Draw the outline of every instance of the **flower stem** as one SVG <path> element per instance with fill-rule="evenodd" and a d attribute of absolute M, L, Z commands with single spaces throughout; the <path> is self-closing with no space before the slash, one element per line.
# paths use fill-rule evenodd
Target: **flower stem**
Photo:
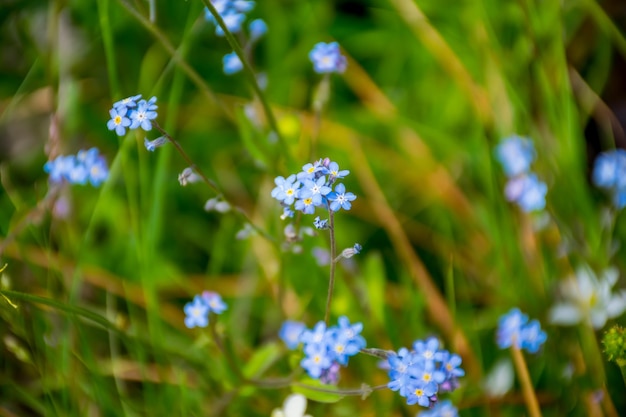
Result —
<path fill-rule="evenodd" d="M 326 306 L 325 311 L 325 322 L 327 326 L 329 322 L 330 308 L 333 293 L 335 277 L 336 261 L 335 263 L 336 253 L 335 233 L 334 224 L 334 212 L 330 208 L 330 203 L 328 203 L 329 217 L 330 250 L 330 260 L 331 258 L 330 266 L 330 270 L 329 283 Z"/>
<path fill-rule="evenodd" d="M 279 130 L 275 117 L 263 92 L 259 86 L 256 76 L 246 57 L 246 55 L 237 40 L 229 30 L 224 21 L 213 5 L 210 0 L 201 0 L 213 16 L 219 26 L 223 31 L 228 42 L 241 61 L 255 94 L 259 97 L 265 113 L 271 128 L 276 134 L 282 149 L 288 149 L 284 140 Z"/>
<path fill-rule="evenodd" d="M 541 413 L 538 401 L 532 385 L 526 363 L 521 350 L 513 344 L 511 347 L 511 351 L 519 380 L 522 386 L 523 396 L 527 406 L 528 412 L 531 417 L 541 417 Z"/>

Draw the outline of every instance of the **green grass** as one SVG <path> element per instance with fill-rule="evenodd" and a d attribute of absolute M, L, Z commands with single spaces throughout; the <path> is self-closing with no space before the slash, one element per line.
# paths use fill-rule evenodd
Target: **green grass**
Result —
<path fill-rule="evenodd" d="M 2 274 L 0 305 L 0 415 L 86 416 L 268 416 L 293 389 L 310 396 L 308 413 L 314 416 L 414 416 L 420 409 L 389 390 L 376 390 L 363 399 L 357 391 L 389 382 L 375 357 L 357 354 L 341 372 L 339 398 L 300 381 L 299 352 L 288 352 L 276 335 L 284 319 L 302 320 L 310 327 L 324 318 L 329 272 L 311 257 L 313 247 L 330 247 L 327 233 L 304 238 L 300 255 L 285 250 L 281 207 L 270 196 L 276 175 L 288 176 L 306 163 L 327 156 L 352 173 L 342 182 L 358 196 L 351 210 L 335 215 L 338 252 L 359 242 L 364 250 L 347 265 L 338 265 L 330 322 L 343 314 L 363 324 L 368 347 L 395 350 L 435 334 L 450 351 L 461 353 L 466 374 L 459 389 L 448 396 L 464 416 L 515 416 L 527 414 L 527 398 L 511 352 L 498 349 L 494 336 L 499 317 L 515 306 L 540 321 L 549 338 L 538 355 L 524 354 L 529 380 L 544 416 L 625 415 L 624 383 L 619 367 L 604 358 L 599 340 L 610 325 L 626 323 L 623 314 L 596 331 L 585 325 L 561 327 L 548 323 L 548 310 L 559 300 L 558 285 L 585 263 L 598 273 L 611 265 L 626 271 L 623 216 L 609 209 L 610 198 L 589 183 L 590 163 L 599 151 L 615 148 L 620 136 L 608 129 L 615 90 L 614 77 L 626 55 L 624 30 L 605 2 L 482 1 L 447 4 L 429 0 L 402 0 L 353 2 L 268 0 L 257 3 L 250 16 L 264 18 L 270 30 L 249 55 L 237 36 L 219 37 L 204 19 L 205 2 L 68 1 L 7 3 L 0 18 L 4 58 L 0 70 L 0 262 Z M 492 152 L 500 139 L 515 133 L 532 137 L 538 156 L 532 168 L 548 185 L 545 227 L 537 228 L 541 215 L 527 215 L 503 198 L 506 179 Z M 188 165 L 171 143 L 148 154 L 143 145 L 144 136 L 155 139 L 159 132 L 132 131 L 122 139 L 105 128 L 112 102 L 137 93 L 158 96 L 158 122 L 210 181 L 181 187 L 176 178 Z M 112 172 L 101 188 L 71 186 L 62 191 L 72 210 L 67 218 L 55 217 L 47 177 L 42 168 L 49 155 L 70 154 L 96 145 L 106 157 Z M 321 112 L 313 106 L 322 76 L 314 73 L 307 54 L 316 42 L 338 40 L 349 62 L 346 73 L 329 77 L 330 93 Z M 230 308 L 206 329 L 186 329 L 182 307 L 204 289 L 220 293 Z M 510 391 L 494 397 L 483 387 L 495 365 L 504 359 L 515 372 Z M 236 49 L 246 59 L 246 71 L 229 77 L 222 73 L 222 56 Z M 239 209 L 225 214 L 203 211 L 205 201 L 220 194 Z M 235 237 L 248 221 L 257 229 L 247 240 Z M 257 74 L 267 75 L 267 89 L 258 88 Z M 598 126 L 598 139 L 590 137 L 588 125 Z M 300 224 L 310 226 L 313 216 L 302 216 Z M 252 107 L 259 120 L 245 117 Z"/>

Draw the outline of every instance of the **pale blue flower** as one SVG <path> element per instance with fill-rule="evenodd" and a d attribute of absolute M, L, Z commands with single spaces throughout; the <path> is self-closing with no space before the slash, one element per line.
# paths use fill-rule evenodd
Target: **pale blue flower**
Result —
<path fill-rule="evenodd" d="M 243 63 L 234 51 L 230 53 L 223 56 L 223 70 L 225 74 L 230 75 L 238 72 L 243 69 Z"/>
<path fill-rule="evenodd" d="M 498 145 L 495 150 L 496 156 L 507 176 L 512 177 L 522 174 L 527 173 L 535 157 L 534 147 L 532 141 L 527 138 L 514 135 L 507 138 Z"/>
<path fill-rule="evenodd" d="M 327 43 L 321 42 L 316 44 L 309 54 L 309 57 L 314 66 L 314 71 L 321 74 L 328 73 L 343 73 L 347 66 L 347 61 L 345 57 L 341 55 L 338 42 Z"/>

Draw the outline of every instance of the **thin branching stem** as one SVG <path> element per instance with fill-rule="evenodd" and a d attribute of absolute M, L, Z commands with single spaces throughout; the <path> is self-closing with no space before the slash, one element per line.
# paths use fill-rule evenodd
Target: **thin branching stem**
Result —
<path fill-rule="evenodd" d="M 330 248 L 330 258 L 331 260 L 330 265 L 329 282 L 326 306 L 325 311 L 325 322 L 327 326 L 329 322 L 330 310 L 331 305 L 334 286 L 335 278 L 336 262 L 334 261 L 336 257 L 335 227 L 334 226 L 334 212 L 330 208 L 330 203 L 328 203 L 329 219 Z"/>

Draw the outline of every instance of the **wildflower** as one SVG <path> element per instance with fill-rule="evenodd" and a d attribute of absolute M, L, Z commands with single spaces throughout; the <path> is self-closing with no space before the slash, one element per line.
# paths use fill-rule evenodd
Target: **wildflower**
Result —
<path fill-rule="evenodd" d="M 267 24 L 261 19 L 255 19 L 249 23 L 250 42 L 253 42 L 261 38 L 268 31 Z"/>
<path fill-rule="evenodd" d="M 309 415 L 304 415 L 307 405 L 307 400 L 305 396 L 301 394 L 295 393 L 289 395 L 285 400 L 281 409 L 274 409 L 272 412 L 271 417 L 312 417 Z"/>
<path fill-rule="evenodd" d="M 314 220 L 314 225 L 316 229 L 320 230 L 324 230 L 328 228 L 329 228 L 328 223 L 328 219 L 321 220 L 319 216 L 317 216 Z"/>
<path fill-rule="evenodd" d="M 140 93 L 139 95 L 131 96 L 121 100 L 113 104 L 113 109 L 122 108 L 124 109 L 123 113 L 125 113 L 127 108 L 132 108 L 137 106 L 137 100 L 139 100 L 142 96 Z"/>
<path fill-rule="evenodd" d="M 290 218 L 294 217 L 295 213 L 295 212 L 288 207 L 284 207 L 283 210 L 283 214 L 280 216 L 281 220 L 285 220 L 286 218 Z"/>
<path fill-rule="evenodd" d="M 349 192 L 346 193 L 345 186 L 342 184 L 338 184 L 333 192 L 329 193 L 327 197 L 331 202 L 330 206 L 330 210 L 337 211 L 342 208 L 345 210 L 350 210 L 351 206 L 351 201 L 355 201 L 356 197 L 353 193 Z"/>
<path fill-rule="evenodd" d="M 323 203 L 323 198 L 331 192 L 331 188 L 325 185 L 327 181 L 323 175 L 315 180 L 305 179 L 303 182 L 303 186 L 300 192 L 299 197 L 303 199 L 308 198 L 312 198 L 312 205 L 318 206 Z"/>
<path fill-rule="evenodd" d="M 387 385 L 392 391 L 398 391 L 401 396 L 406 398 L 408 405 L 417 403 L 425 407 L 429 407 L 437 403 L 438 399 L 437 394 L 441 392 L 450 392 L 458 387 L 458 377 L 463 376 L 465 372 L 460 368 L 461 358 L 457 355 L 453 355 L 446 350 L 439 349 L 439 341 L 435 338 L 430 338 L 425 341 L 418 340 L 413 343 L 414 350 L 410 351 L 403 347 L 396 353 L 389 354 L 387 358 L 388 366 L 388 373 L 390 381 Z"/>
<path fill-rule="evenodd" d="M 549 313 L 549 319 L 551 323 L 561 325 L 571 325 L 576 324 L 584 320 L 591 324 L 596 330 L 603 327 L 608 319 L 620 316 L 626 309 L 626 290 L 620 290 L 616 295 L 611 292 L 618 279 L 618 272 L 616 268 L 608 268 L 598 278 L 588 266 L 581 266 L 576 271 L 576 279 L 564 282 L 560 287 L 565 300 L 553 306 Z"/>
<path fill-rule="evenodd" d="M 202 180 L 202 177 L 196 173 L 194 171 L 191 167 L 188 167 L 183 170 L 183 172 L 179 174 L 178 179 L 179 182 L 181 186 L 186 186 L 187 184 L 194 183 L 198 182 Z"/>
<path fill-rule="evenodd" d="M 594 164 L 592 176 L 592 180 L 596 186 L 606 189 L 612 192 L 613 196 L 613 202 L 617 209 L 625 208 L 626 204 L 626 151 L 620 149 L 602 153 L 597 158 Z"/>
<path fill-rule="evenodd" d="M 210 308 L 201 296 L 197 295 L 194 298 L 193 302 L 187 303 L 184 307 L 184 311 L 186 315 L 185 319 L 185 323 L 186 327 L 190 328 L 197 327 L 206 327 L 209 323 L 208 315 Z"/>
<path fill-rule="evenodd" d="M 150 131 L 152 128 L 152 124 L 151 120 L 155 119 L 157 117 L 157 113 L 154 110 L 154 101 L 156 101 L 156 97 L 153 97 L 150 102 L 143 100 L 139 101 L 137 105 L 137 109 L 132 111 L 130 114 L 131 123 L 130 126 L 131 129 L 135 129 L 139 127 L 146 131 Z"/>
<path fill-rule="evenodd" d="M 334 182 L 335 179 L 341 179 L 346 177 L 350 172 L 349 170 L 339 170 L 339 165 L 335 162 L 329 162 L 329 164 L 327 168 L 323 171 L 331 176 L 331 178 L 328 182 Z"/>
<path fill-rule="evenodd" d="M 300 337 L 303 332 L 306 328 L 305 324 L 301 322 L 286 320 L 282 325 L 279 331 L 279 337 L 291 351 L 297 348 L 300 342 Z"/>
<path fill-rule="evenodd" d="M 231 207 L 229 203 L 218 196 L 219 197 L 212 198 L 207 201 L 204 206 L 204 211 L 216 211 L 220 213 L 225 213 L 230 211 Z"/>
<path fill-rule="evenodd" d="M 347 66 L 347 61 L 345 57 L 341 55 L 338 43 L 334 42 L 328 43 L 321 42 L 316 44 L 309 54 L 309 57 L 313 64 L 315 72 L 321 74 L 337 72 L 338 73 L 343 73 Z"/>
<path fill-rule="evenodd" d="M 281 176 L 277 177 L 275 180 L 276 187 L 271 191 L 271 196 L 277 200 L 287 205 L 292 205 L 298 195 L 298 190 L 300 186 L 300 182 L 296 180 L 296 175 L 291 175 L 286 179 Z"/>
<path fill-rule="evenodd" d="M 210 312 L 217 314 L 221 314 L 227 309 L 227 305 L 223 301 L 220 295 L 217 293 L 209 291 L 204 291 L 202 294 L 202 300 L 206 303 L 208 307 Z"/>
<path fill-rule="evenodd" d="M 509 177 L 514 177 L 528 172 L 531 164 L 535 157 L 535 153 L 532 141 L 527 138 L 514 135 L 507 138 L 497 146 L 495 151 L 496 157 L 501 164 L 505 173 Z"/>
<path fill-rule="evenodd" d="M 502 349 L 514 346 L 519 349 L 525 349 L 531 353 L 536 353 L 547 338 L 545 332 L 541 330 L 539 322 L 535 320 L 528 322 L 528 316 L 524 314 L 517 308 L 513 308 L 499 319 L 499 323 L 496 335 L 497 344 Z"/>
<path fill-rule="evenodd" d="M 525 212 L 529 212 L 541 210 L 545 207 L 545 196 L 547 192 L 547 187 L 545 183 L 539 180 L 535 174 L 531 174 L 527 175 L 524 175 L 510 179 L 507 184 L 505 190 L 505 194 L 508 201 L 515 202 Z"/>
<path fill-rule="evenodd" d="M 309 197 L 305 198 L 296 200 L 295 205 L 295 209 L 301 211 L 306 214 L 312 214 L 315 212 L 315 208 L 314 201 L 312 197 Z"/>
<path fill-rule="evenodd" d="M 307 163 L 302 167 L 302 171 L 297 174 L 297 179 L 301 181 L 315 179 L 318 172 L 321 173 L 324 168 L 319 160 L 312 163 Z"/>
<path fill-rule="evenodd" d="M 144 138 L 144 145 L 148 151 L 153 152 L 157 147 L 161 147 L 162 146 L 168 142 L 168 140 L 165 136 L 161 136 L 156 139 L 151 141 L 150 141 L 146 138 Z"/>
<path fill-rule="evenodd" d="M 243 69 L 243 64 L 237 55 L 234 51 L 230 53 L 223 56 L 223 70 L 225 74 L 230 75 L 238 72 Z"/>
<path fill-rule="evenodd" d="M 458 417 L 458 411 L 452 404 L 449 400 L 446 400 L 439 402 L 432 408 L 428 411 L 423 411 L 418 414 L 417 417 Z"/>
<path fill-rule="evenodd" d="M 360 253 L 362 249 L 362 247 L 359 243 L 355 243 L 354 247 L 344 249 L 338 257 L 339 258 L 343 258 L 347 259 L 350 258 L 355 255 Z"/>
<path fill-rule="evenodd" d="M 100 155 L 97 148 L 90 148 L 92 149 L 79 151 L 77 155 L 59 156 L 52 161 L 48 161 L 44 166 L 44 171 L 50 174 L 49 178 L 51 182 L 58 183 L 66 181 L 71 184 L 76 184 L 83 185 L 89 182 L 94 186 L 98 186 L 108 178 L 108 167 L 103 156 Z"/>
<path fill-rule="evenodd" d="M 236 0 L 213 0 L 211 2 L 218 14 L 219 14 L 228 30 L 233 33 L 237 33 L 241 31 L 241 27 L 246 17 L 245 13 L 249 12 L 255 5 L 254 1 Z M 224 36 L 225 34 L 223 30 L 217 23 L 214 17 L 207 7 L 205 9 L 205 19 L 210 22 L 216 25 L 216 35 L 220 36 Z"/>
<path fill-rule="evenodd" d="M 304 348 L 304 352 L 306 356 L 300 363 L 303 369 L 305 369 L 310 376 L 314 378 L 319 378 L 324 370 L 328 369 L 332 365 L 326 341 L 323 340 L 319 343 L 314 343 L 306 344 Z"/>
<path fill-rule="evenodd" d="M 126 132 L 126 128 L 131 125 L 131 121 L 126 115 L 126 107 L 117 107 L 109 110 L 111 118 L 108 122 L 107 126 L 109 130 L 114 130 L 118 136 L 124 136 Z"/>

